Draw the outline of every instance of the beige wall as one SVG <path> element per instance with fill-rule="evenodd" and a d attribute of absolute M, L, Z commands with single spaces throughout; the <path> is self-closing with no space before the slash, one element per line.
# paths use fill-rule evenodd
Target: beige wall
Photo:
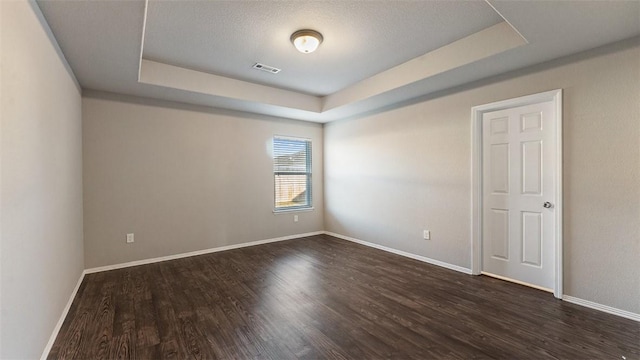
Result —
<path fill-rule="evenodd" d="M 102 266 L 272 238 L 323 230 L 323 189 L 322 185 L 323 147 L 322 126 L 314 123 L 280 120 L 271 118 L 101 93 L 84 93 L 83 108 L 85 259 L 87 268 Z M 300 222 L 294 223 L 293 213 L 273 214 L 274 191 L 273 166 L 270 152 L 274 134 L 312 139 L 314 211 L 298 212 Z M 135 244 L 125 244 L 126 233 L 135 233 Z"/>
<path fill-rule="evenodd" d="M 325 126 L 325 225 L 327 230 L 464 267 L 470 267 L 471 107 L 491 102 L 559 88 L 564 88 L 564 234 L 565 294 L 640 314 L 640 144 L 640 46 L 635 39 L 533 69 L 461 89 L 451 94 L 364 118 L 334 122 Z M 421 238 L 423 229 L 431 230 L 432 240 L 426 241 Z"/>
<path fill-rule="evenodd" d="M 48 27 L 41 25 L 41 15 L 36 6 L 25 1 L 0 1 L 1 23 L 0 117 L 1 169 L 0 203 L 1 269 L 1 359 L 18 359 L 39 358 L 83 270 L 82 207 L 81 101 L 80 92 L 48 36 Z"/>

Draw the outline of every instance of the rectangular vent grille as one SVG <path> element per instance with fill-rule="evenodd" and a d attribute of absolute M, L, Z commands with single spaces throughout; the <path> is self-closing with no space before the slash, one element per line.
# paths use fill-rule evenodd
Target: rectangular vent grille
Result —
<path fill-rule="evenodd" d="M 282 70 L 277 68 L 260 63 L 257 63 L 253 65 L 253 68 L 259 70 L 275 74 L 279 73 Z"/>

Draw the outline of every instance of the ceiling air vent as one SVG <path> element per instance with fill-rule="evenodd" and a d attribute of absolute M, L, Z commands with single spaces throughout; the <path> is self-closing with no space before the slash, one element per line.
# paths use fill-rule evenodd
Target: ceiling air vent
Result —
<path fill-rule="evenodd" d="M 260 63 L 257 63 L 253 65 L 253 68 L 259 70 L 267 72 L 274 74 L 278 73 L 282 70 L 277 68 Z"/>

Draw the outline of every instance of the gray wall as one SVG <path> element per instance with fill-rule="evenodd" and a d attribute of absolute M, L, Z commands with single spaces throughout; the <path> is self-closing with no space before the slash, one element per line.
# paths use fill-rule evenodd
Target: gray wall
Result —
<path fill-rule="evenodd" d="M 102 266 L 272 238 L 323 230 L 323 130 L 320 124 L 297 121 L 291 121 L 109 94 L 85 92 L 82 103 L 83 115 L 85 260 L 87 268 Z M 277 214 L 272 213 L 274 198 L 271 147 L 274 134 L 308 138 L 312 139 L 314 211 L 298 212 L 300 222 L 294 223 L 293 213 Z M 135 243 L 125 243 L 126 233 L 135 233 Z"/>
<path fill-rule="evenodd" d="M 564 88 L 564 195 L 565 207 L 564 254 L 565 294 L 640 314 L 640 144 L 640 46 L 636 39 L 482 83 L 471 85 L 454 92 L 383 113 L 362 118 L 331 123 L 325 127 L 325 225 L 327 230 L 464 267 L 470 267 L 471 107 L 496 101 L 559 88 Z M 422 229 L 431 229 L 432 241 L 422 240 Z"/>
<path fill-rule="evenodd" d="M 79 89 L 56 51 L 56 44 L 50 40 L 37 6 L 24 1 L 0 1 L 1 22 L 0 77 L 0 166 L 1 170 L 0 201 L 0 257 L 1 343 L 0 358 L 39 358 L 83 270 L 82 207 L 81 98 Z"/>
<path fill-rule="evenodd" d="M 465 267 L 470 266 L 470 108 L 476 105 L 557 88 L 565 89 L 564 107 L 565 195 L 565 294 L 640 313 L 640 263 L 637 259 L 640 249 L 640 47 L 635 40 L 507 76 L 376 115 L 328 124 L 324 131 L 321 125 L 93 92 L 82 98 L 36 6 L 25 1 L 0 3 L 1 29 L 0 80 L 0 358 L 35 358 L 40 355 L 86 263 L 87 268 L 321 230 L 328 230 Z M 269 144 L 274 134 L 304 137 L 313 139 L 314 211 L 299 212 L 300 222 L 293 223 L 293 213 L 273 214 L 273 182 Z M 432 230 L 432 241 L 421 240 L 421 230 Z M 136 234 L 135 244 L 124 243 L 128 231 Z M 83 174 L 84 178 L 84 239 L 83 243 Z M 328 159 L 323 176 L 323 155 Z"/>

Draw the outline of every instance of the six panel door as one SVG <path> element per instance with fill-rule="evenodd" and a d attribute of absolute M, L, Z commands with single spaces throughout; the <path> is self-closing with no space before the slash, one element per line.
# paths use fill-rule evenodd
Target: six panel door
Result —
<path fill-rule="evenodd" d="M 555 177 L 556 165 L 556 111 L 552 101 L 497 111 L 483 114 L 483 212 L 482 269 L 484 273 L 510 279 L 550 291 L 554 288 L 555 257 L 555 221 L 553 204 L 556 191 Z"/>

